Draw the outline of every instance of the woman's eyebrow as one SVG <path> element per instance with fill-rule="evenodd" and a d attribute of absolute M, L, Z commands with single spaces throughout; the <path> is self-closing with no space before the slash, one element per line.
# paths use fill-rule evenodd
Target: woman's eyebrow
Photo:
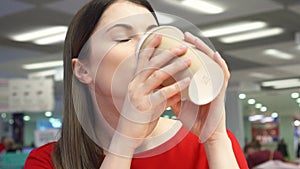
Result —
<path fill-rule="evenodd" d="M 154 24 L 149 26 L 148 26 L 146 30 L 148 31 L 152 29 L 153 28 L 157 27 L 159 26 Z"/>
<path fill-rule="evenodd" d="M 132 30 L 134 28 L 130 25 L 126 24 L 116 24 L 112 26 L 107 29 L 106 32 L 108 32 L 112 29 L 118 27 L 122 27 L 129 30 Z"/>

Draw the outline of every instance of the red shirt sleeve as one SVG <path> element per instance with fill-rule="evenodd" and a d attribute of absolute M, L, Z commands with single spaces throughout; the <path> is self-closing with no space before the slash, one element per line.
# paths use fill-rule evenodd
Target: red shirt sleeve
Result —
<path fill-rule="evenodd" d="M 230 139 L 232 143 L 233 150 L 237 161 L 240 168 L 241 169 L 247 169 L 250 167 L 248 167 L 246 159 L 244 154 L 241 148 L 239 143 L 236 138 L 232 133 L 231 131 L 227 130 L 228 136 Z"/>
<path fill-rule="evenodd" d="M 32 150 L 26 160 L 24 167 L 24 169 L 54 169 L 53 163 L 52 160 L 52 153 L 54 149 L 55 145 L 55 142 L 53 142 L 44 145 L 36 149 Z"/>

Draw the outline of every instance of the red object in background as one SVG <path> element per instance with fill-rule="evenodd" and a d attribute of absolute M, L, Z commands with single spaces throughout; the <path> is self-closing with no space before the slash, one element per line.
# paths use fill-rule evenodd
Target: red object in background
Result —
<path fill-rule="evenodd" d="M 3 143 L 0 143 L 0 153 L 4 151 L 5 149 L 5 147 Z"/>

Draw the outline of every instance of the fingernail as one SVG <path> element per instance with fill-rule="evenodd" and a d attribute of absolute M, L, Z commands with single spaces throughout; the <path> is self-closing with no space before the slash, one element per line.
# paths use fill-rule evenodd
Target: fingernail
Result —
<path fill-rule="evenodd" d="M 156 38 L 160 38 L 162 36 L 159 34 L 157 34 L 153 37 Z"/>
<path fill-rule="evenodd" d="M 190 77 L 188 77 L 184 78 L 184 79 L 180 81 L 179 86 L 182 90 L 183 89 L 187 87 L 190 83 L 191 79 Z"/>
<path fill-rule="evenodd" d="M 187 47 L 184 45 L 180 45 L 178 48 L 182 50 L 186 49 Z"/>
<path fill-rule="evenodd" d="M 191 58 L 184 58 L 183 61 L 186 65 L 190 65 L 191 63 Z"/>

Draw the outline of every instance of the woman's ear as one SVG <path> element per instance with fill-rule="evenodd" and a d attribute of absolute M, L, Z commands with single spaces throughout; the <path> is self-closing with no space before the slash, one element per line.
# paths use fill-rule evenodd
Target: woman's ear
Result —
<path fill-rule="evenodd" d="M 87 69 L 86 65 L 85 65 L 78 60 L 80 59 L 75 58 L 73 60 L 72 58 L 72 63 L 73 73 L 78 80 L 83 83 L 87 84 L 91 84 L 92 82 L 92 78 L 91 73 L 89 69 Z"/>

